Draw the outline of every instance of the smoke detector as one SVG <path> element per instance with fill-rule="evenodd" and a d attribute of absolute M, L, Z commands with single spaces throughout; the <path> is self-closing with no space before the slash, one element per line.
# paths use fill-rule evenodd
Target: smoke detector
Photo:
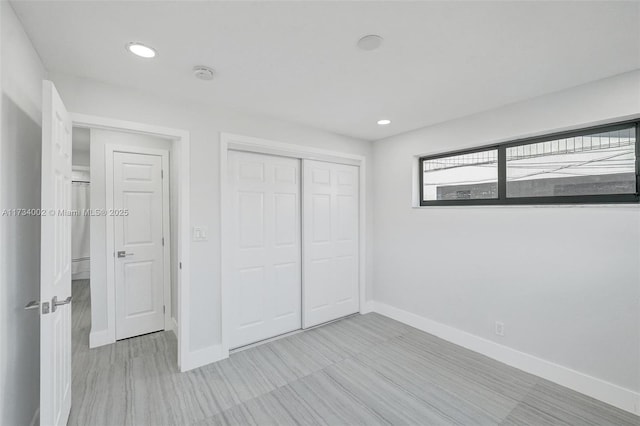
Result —
<path fill-rule="evenodd" d="M 194 76 L 199 79 L 208 81 L 213 79 L 214 77 L 214 70 L 211 68 L 204 66 L 195 66 L 193 69 Z"/>
<path fill-rule="evenodd" d="M 369 51 L 375 50 L 379 49 L 383 42 L 383 38 L 379 35 L 371 34 L 372 35 L 367 35 L 359 39 L 357 43 L 358 48 L 362 50 Z"/>

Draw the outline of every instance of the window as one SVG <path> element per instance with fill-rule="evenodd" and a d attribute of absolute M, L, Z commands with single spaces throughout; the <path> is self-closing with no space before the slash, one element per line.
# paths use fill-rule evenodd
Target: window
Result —
<path fill-rule="evenodd" d="M 420 187 L 421 205 L 514 204 L 638 202 L 638 162 L 638 121 L 506 143 L 484 148 L 420 158 Z"/>
<path fill-rule="evenodd" d="M 423 174 L 423 200 L 467 200 L 498 199 L 498 149 L 492 149 L 463 154 L 426 159 L 422 160 Z"/>

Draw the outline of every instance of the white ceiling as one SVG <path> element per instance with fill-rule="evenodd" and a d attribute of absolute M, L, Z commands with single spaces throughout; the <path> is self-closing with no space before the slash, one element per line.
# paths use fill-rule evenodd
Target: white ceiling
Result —
<path fill-rule="evenodd" d="M 48 69 L 135 88 L 165 96 L 199 101 L 306 124 L 342 134 L 373 140 L 640 68 L 640 2 L 309 2 L 185 2 L 12 1 L 12 3 Z M 160 55 L 154 60 L 138 59 L 124 50 L 128 41 L 139 41 L 156 48 Z M 369 52 L 357 50 L 355 43 L 362 35 L 381 34 L 385 39 L 381 50 Z M 209 82 L 195 80 L 190 69 L 200 64 L 216 68 L 216 78 Z M 382 117 L 394 120 L 390 126 L 380 127 L 375 122 Z"/>

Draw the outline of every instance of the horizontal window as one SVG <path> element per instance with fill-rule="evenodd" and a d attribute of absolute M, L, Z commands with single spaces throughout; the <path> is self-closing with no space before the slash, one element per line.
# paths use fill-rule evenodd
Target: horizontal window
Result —
<path fill-rule="evenodd" d="M 421 158 L 421 205 L 499 204 L 588 203 L 626 202 L 638 202 L 638 122 L 633 122 L 501 144 L 496 146 Z"/>

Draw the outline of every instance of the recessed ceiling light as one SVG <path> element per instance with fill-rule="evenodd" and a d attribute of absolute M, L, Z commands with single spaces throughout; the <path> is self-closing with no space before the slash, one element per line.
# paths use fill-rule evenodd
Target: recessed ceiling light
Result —
<path fill-rule="evenodd" d="M 389 125 L 391 122 L 391 120 L 387 119 L 382 119 L 377 121 L 377 124 L 382 126 Z"/>
<path fill-rule="evenodd" d="M 140 57 L 145 58 L 154 58 L 157 54 L 156 50 L 143 44 L 136 42 L 128 43 L 126 47 L 128 51 Z"/>
<path fill-rule="evenodd" d="M 358 40 L 357 45 L 361 50 L 370 51 L 378 49 L 382 45 L 383 39 L 380 35 L 366 35 Z"/>

